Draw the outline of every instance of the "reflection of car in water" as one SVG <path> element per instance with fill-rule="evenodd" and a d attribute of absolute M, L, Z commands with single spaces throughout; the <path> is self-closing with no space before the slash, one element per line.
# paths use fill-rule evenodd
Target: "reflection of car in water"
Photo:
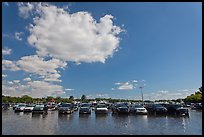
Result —
<path fill-rule="evenodd" d="M 70 103 L 63 103 L 59 106 L 58 111 L 58 113 L 61 114 L 71 114 L 73 111 L 73 105 Z"/>
<path fill-rule="evenodd" d="M 130 112 L 136 114 L 147 114 L 147 109 L 145 108 L 141 105 L 137 104 L 134 104 L 130 106 Z"/>
<path fill-rule="evenodd" d="M 47 114 L 48 107 L 44 104 L 39 104 L 35 105 L 35 107 L 33 109 L 32 114 Z"/>
<path fill-rule="evenodd" d="M 91 105 L 88 103 L 82 103 L 79 109 L 79 114 L 91 114 Z"/>
<path fill-rule="evenodd" d="M 159 114 L 166 115 L 167 113 L 167 109 L 163 106 L 160 104 L 149 104 L 145 106 L 147 107 L 146 108 L 148 112 L 148 114 Z"/>
<path fill-rule="evenodd" d="M 107 114 L 108 113 L 108 109 L 106 105 L 104 104 L 100 104 L 96 105 L 95 109 L 95 113 L 98 114 Z"/>

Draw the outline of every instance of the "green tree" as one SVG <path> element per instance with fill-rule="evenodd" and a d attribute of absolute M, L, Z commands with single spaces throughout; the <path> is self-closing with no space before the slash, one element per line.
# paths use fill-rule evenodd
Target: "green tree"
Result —
<path fill-rule="evenodd" d="M 83 94 L 81 97 L 82 102 L 83 101 L 86 100 L 86 96 Z"/>
<path fill-rule="evenodd" d="M 69 100 L 73 101 L 74 100 L 74 96 L 70 96 L 69 99 Z"/>

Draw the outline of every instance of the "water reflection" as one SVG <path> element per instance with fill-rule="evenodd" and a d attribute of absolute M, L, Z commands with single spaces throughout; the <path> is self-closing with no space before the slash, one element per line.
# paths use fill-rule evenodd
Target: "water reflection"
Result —
<path fill-rule="evenodd" d="M 104 114 L 96 114 L 93 110 L 91 114 L 79 114 L 77 110 L 73 114 L 68 114 L 58 115 L 58 111 L 54 111 L 50 112 L 49 111 L 47 115 L 39 114 L 26 113 L 20 112 L 16 113 L 12 110 L 7 111 L 2 111 L 2 134 L 53 134 L 61 135 L 78 134 L 93 134 L 91 135 L 104 134 L 108 135 L 111 134 L 120 134 L 148 135 L 152 134 L 157 135 L 165 134 L 166 135 L 186 135 L 195 134 L 202 135 L 202 112 L 192 111 L 190 117 L 176 116 L 169 116 L 135 115 L 112 115 L 112 113 Z"/>
<path fill-rule="evenodd" d="M 49 115 L 45 114 L 38 114 L 32 113 L 32 118 L 45 118 Z"/>
<path fill-rule="evenodd" d="M 61 120 L 71 120 L 69 119 L 73 118 L 72 114 L 58 114 L 58 119 Z"/>

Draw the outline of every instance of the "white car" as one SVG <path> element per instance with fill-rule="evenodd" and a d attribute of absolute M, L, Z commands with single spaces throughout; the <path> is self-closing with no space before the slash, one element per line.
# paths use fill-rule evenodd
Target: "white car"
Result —
<path fill-rule="evenodd" d="M 16 112 L 23 112 L 25 107 L 26 107 L 26 104 L 18 104 L 14 110 Z"/>
<path fill-rule="evenodd" d="M 95 108 L 95 113 L 98 114 L 107 114 L 108 113 L 108 109 L 106 105 L 104 104 L 98 104 Z"/>
<path fill-rule="evenodd" d="M 32 111 L 35 106 L 34 104 L 27 104 L 25 108 L 24 107 L 24 112 L 32 112 Z"/>
<path fill-rule="evenodd" d="M 142 105 L 135 104 L 131 106 L 130 111 L 131 112 L 137 114 L 147 114 L 147 109 L 142 106 Z"/>

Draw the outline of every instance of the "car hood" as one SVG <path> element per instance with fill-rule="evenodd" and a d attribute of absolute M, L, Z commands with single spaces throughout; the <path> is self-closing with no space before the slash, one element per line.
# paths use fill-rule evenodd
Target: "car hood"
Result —
<path fill-rule="evenodd" d="M 96 110 L 107 110 L 107 108 L 96 108 Z"/>

